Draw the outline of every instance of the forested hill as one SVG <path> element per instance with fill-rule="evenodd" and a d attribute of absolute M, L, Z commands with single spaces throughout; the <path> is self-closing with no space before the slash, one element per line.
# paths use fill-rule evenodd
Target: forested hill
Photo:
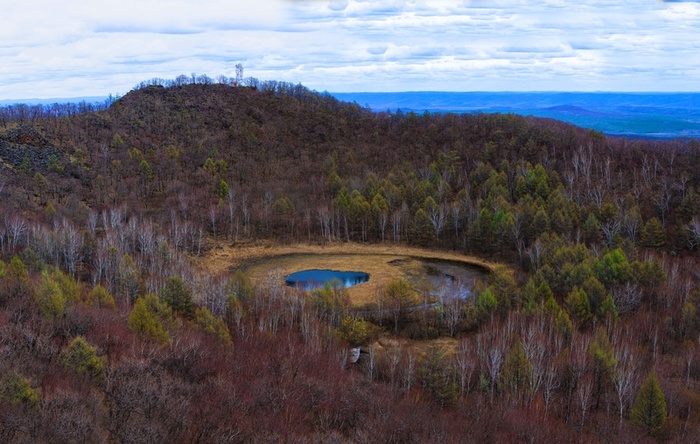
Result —
<path fill-rule="evenodd" d="M 302 220 L 306 211 L 316 212 L 321 207 L 332 208 L 341 191 L 349 196 L 357 189 L 368 203 L 379 193 L 394 211 L 405 204 L 414 213 L 429 195 L 439 204 L 464 202 L 465 192 L 471 199 L 471 210 L 492 191 L 484 188 L 491 173 L 502 174 L 506 201 L 516 203 L 521 196 L 516 193 L 516 183 L 538 164 L 545 168 L 551 188 L 562 185 L 566 195 L 582 205 L 612 203 L 631 193 L 638 202 L 624 204 L 637 206 L 644 220 L 655 216 L 665 220 L 668 227 L 689 222 L 689 214 L 677 219 L 678 204 L 698 185 L 698 141 L 659 142 L 612 139 L 553 120 L 520 117 L 511 114 L 447 115 L 373 113 L 354 104 L 340 102 L 326 94 L 317 94 L 297 85 L 265 81 L 252 88 L 213 84 L 193 84 L 165 87 L 158 85 L 142 86 L 114 102 L 108 109 L 55 116 L 27 113 L 16 120 L 2 119 L 5 136 L 0 154 L 5 164 L 3 175 L 9 197 L 4 204 L 19 209 L 33 208 L 26 201 L 36 204 L 33 218 L 46 216 L 41 207 L 50 204 L 57 213 L 84 224 L 89 211 L 126 204 L 134 213 L 143 210 L 167 219 L 171 210 L 185 205 L 193 218 L 206 225 L 210 208 L 230 191 L 238 206 L 243 195 L 259 219 L 280 198 L 295 209 L 284 217 Z M 37 157 L 37 143 L 12 141 L 14 127 L 31 128 L 44 145 L 59 150 Z M 300 237 L 300 232 L 293 231 L 283 236 Z"/>
<path fill-rule="evenodd" d="M 248 79 L 243 87 L 184 75 L 173 82 L 150 80 L 121 98 L 101 105 L 8 106 L 0 109 L 0 442 L 561 442 L 696 442 L 700 427 L 700 148 L 697 140 L 651 141 L 610 138 L 557 121 L 504 114 L 452 114 L 376 113 L 296 85 Z M 398 278 L 377 289 L 375 302 L 354 308 L 345 289 L 333 285 L 308 293 L 290 287 L 274 272 L 252 283 L 241 269 L 216 273 L 202 265 L 206 258 L 279 244 L 347 244 L 420 245 L 436 255 L 444 249 L 502 263 L 465 298 L 461 286 L 429 288 Z M 351 345 L 367 350 L 356 364 L 347 363 Z"/>

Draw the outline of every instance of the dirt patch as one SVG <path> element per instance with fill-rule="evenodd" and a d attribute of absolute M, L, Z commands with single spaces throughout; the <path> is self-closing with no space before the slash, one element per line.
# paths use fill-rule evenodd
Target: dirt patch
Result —
<path fill-rule="evenodd" d="M 352 305 L 361 306 L 376 301 L 376 295 L 387 283 L 396 278 L 403 277 L 415 279 L 425 272 L 420 260 L 425 259 L 460 262 L 468 265 L 480 267 L 486 270 L 493 270 L 495 264 L 476 258 L 456 253 L 394 245 L 372 245 L 349 243 L 318 245 L 299 244 L 295 245 L 280 245 L 269 242 L 258 242 L 250 244 L 230 245 L 220 244 L 208 251 L 206 255 L 194 260 L 199 268 L 215 274 L 231 272 L 239 268 L 245 272 L 254 284 L 268 275 L 270 271 L 281 268 L 283 275 L 307 269 L 328 269 L 344 271 L 362 271 L 370 274 L 369 281 L 348 289 Z"/>

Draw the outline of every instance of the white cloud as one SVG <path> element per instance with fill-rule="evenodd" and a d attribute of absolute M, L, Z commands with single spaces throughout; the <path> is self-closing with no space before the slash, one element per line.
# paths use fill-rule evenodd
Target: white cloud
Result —
<path fill-rule="evenodd" d="M 641 0 L 620 2 L 553 0 L 530 2 L 523 0 L 467 0 L 460 3 L 436 0 L 263 0 L 237 5 L 219 0 L 192 2 L 164 0 L 121 0 L 119 8 L 105 8 L 101 2 L 29 0 L 5 5 L 0 20 L 0 99 L 125 93 L 138 82 L 154 77 L 172 78 L 182 73 L 233 74 L 235 63 L 243 63 L 249 76 L 302 83 L 314 89 L 334 91 L 383 90 L 503 90 L 652 89 L 698 90 L 697 75 L 700 69 L 697 53 L 700 37 L 700 2 Z"/>

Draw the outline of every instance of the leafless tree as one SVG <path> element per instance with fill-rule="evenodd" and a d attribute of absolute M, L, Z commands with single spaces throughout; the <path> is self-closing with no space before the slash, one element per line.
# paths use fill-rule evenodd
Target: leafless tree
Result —
<path fill-rule="evenodd" d="M 582 430 L 585 423 L 586 414 L 591 404 L 592 396 L 595 384 L 593 378 L 589 375 L 580 379 L 577 388 L 577 395 L 580 411 L 580 417 L 579 430 Z"/>
<path fill-rule="evenodd" d="M 5 229 L 8 235 L 8 240 L 10 251 L 14 251 L 21 243 L 27 229 L 27 224 L 23 219 L 15 215 L 5 217 Z"/>
<path fill-rule="evenodd" d="M 689 223 L 686 228 L 688 235 L 688 240 L 690 249 L 700 248 L 700 216 L 695 216 Z"/>
<path fill-rule="evenodd" d="M 620 314 L 629 312 L 635 309 L 641 301 L 642 297 L 642 292 L 638 285 L 630 282 L 628 282 L 623 286 L 616 286 L 612 288 L 611 293 L 616 308 Z"/>
<path fill-rule="evenodd" d="M 546 367 L 542 385 L 542 393 L 545 405 L 545 416 L 548 414 L 549 408 L 556 391 L 559 387 L 558 371 L 554 364 L 550 363 Z"/>
<path fill-rule="evenodd" d="M 446 217 L 447 213 L 446 206 L 443 202 L 443 204 L 431 206 L 428 210 L 428 218 L 435 234 L 436 240 L 439 240 L 439 236 L 443 229 L 446 221 Z"/>
<path fill-rule="evenodd" d="M 74 277 L 76 276 L 77 266 L 81 258 L 81 252 L 83 244 L 83 238 L 74 226 L 65 219 L 62 220 L 60 232 L 60 246 L 65 266 L 69 273 Z"/>
<path fill-rule="evenodd" d="M 489 377 L 489 384 L 490 402 L 493 403 L 493 399 L 497 382 L 505 359 L 504 352 L 507 345 L 501 336 L 500 331 L 492 325 L 489 330 L 480 334 L 477 338 L 477 355 L 479 358 L 479 362 L 484 372 Z"/>
<path fill-rule="evenodd" d="M 605 237 L 607 246 L 612 247 L 615 235 L 619 233 L 622 225 L 621 221 L 618 219 L 612 219 L 600 224 L 600 228 L 603 233 Z"/>
<path fill-rule="evenodd" d="M 250 234 L 250 216 L 251 216 L 249 203 L 248 198 L 248 194 L 244 193 L 241 197 L 241 210 L 243 214 L 243 219 L 244 235 L 249 236 Z"/>
<path fill-rule="evenodd" d="M 402 215 L 401 211 L 397 209 L 392 212 L 391 217 L 392 228 L 393 238 L 393 242 L 396 243 L 400 241 L 401 237 L 400 235 Z"/>
<path fill-rule="evenodd" d="M 612 378 L 615 389 L 618 399 L 618 409 L 620 424 L 622 422 L 625 409 L 629 407 L 637 384 L 637 366 L 631 345 L 626 342 L 622 342 L 614 351 L 615 353 L 616 363 Z"/>
<path fill-rule="evenodd" d="M 470 383 L 476 367 L 476 356 L 474 356 L 474 351 L 473 340 L 465 338 L 461 340 L 461 341 L 455 354 L 455 360 L 460 389 L 460 396 L 463 396 L 470 391 Z"/>
<path fill-rule="evenodd" d="M 330 242 L 331 240 L 331 215 L 327 207 L 328 206 L 318 207 L 316 213 L 317 219 L 321 228 L 321 232 L 322 236 Z"/>
<path fill-rule="evenodd" d="M 382 242 L 386 241 L 385 240 L 385 236 L 386 230 L 388 224 L 389 216 L 387 211 L 385 210 L 384 210 L 379 213 L 378 218 L 379 225 L 381 236 Z"/>

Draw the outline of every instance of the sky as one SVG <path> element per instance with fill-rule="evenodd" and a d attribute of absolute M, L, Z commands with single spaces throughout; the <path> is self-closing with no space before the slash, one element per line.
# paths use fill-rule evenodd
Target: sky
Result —
<path fill-rule="evenodd" d="M 299 83 L 318 91 L 341 92 L 448 91 L 700 91 L 700 1 L 631 0 L 627 1 L 506 0 L 424 1 L 414 0 L 189 0 L 122 0 L 118 2 L 74 0 L 25 0 L 4 3 L 0 17 L 0 100 L 124 95 L 142 81 L 156 78 L 173 79 L 181 74 L 197 74 L 235 76 L 235 64 L 242 63 L 245 77 Z"/>

